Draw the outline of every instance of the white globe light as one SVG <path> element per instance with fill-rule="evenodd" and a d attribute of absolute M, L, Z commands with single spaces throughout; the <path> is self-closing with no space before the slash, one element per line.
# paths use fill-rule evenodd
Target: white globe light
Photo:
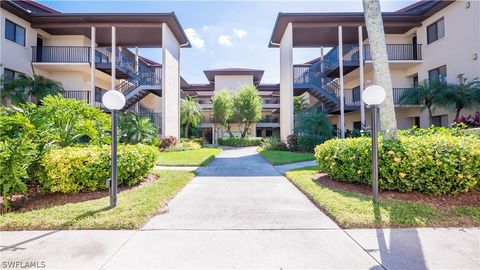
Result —
<path fill-rule="evenodd" d="M 108 90 L 102 97 L 102 102 L 108 110 L 121 110 L 124 106 L 126 102 L 125 97 L 121 92 L 114 90 Z"/>
<path fill-rule="evenodd" d="M 376 85 L 374 85 L 367 87 L 362 93 L 362 100 L 368 105 L 378 105 L 382 103 L 385 99 L 386 97 L 386 93 L 384 89 L 380 86 Z"/>

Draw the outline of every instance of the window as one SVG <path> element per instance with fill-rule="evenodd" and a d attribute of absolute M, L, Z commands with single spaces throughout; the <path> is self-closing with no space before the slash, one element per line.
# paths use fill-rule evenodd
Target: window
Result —
<path fill-rule="evenodd" d="M 438 80 L 442 82 L 446 82 L 447 74 L 447 70 L 446 66 L 442 66 L 431 70 L 428 72 L 429 80 L 430 81 Z"/>
<path fill-rule="evenodd" d="M 428 26 L 427 27 L 427 43 L 429 44 L 443 37 L 444 37 L 445 33 L 444 23 L 444 19 L 443 18 L 435 22 Z"/>
<path fill-rule="evenodd" d="M 433 116 L 432 119 L 432 125 L 436 126 L 437 127 L 447 127 L 447 115 L 442 115 L 438 116 Z"/>
<path fill-rule="evenodd" d="M 8 40 L 12 41 L 21 45 L 25 46 L 25 28 L 22 27 L 8 20 L 6 20 L 5 29 L 5 38 Z"/>
<path fill-rule="evenodd" d="M 12 70 L 5 68 L 4 71 L 4 76 L 5 80 L 10 80 L 16 77 L 21 74 L 22 74 L 22 73 Z"/>
<path fill-rule="evenodd" d="M 362 130 L 362 126 L 361 121 L 357 121 L 353 122 L 353 130 Z"/>
<path fill-rule="evenodd" d="M 420 117 L 413 117 L 414 126 L 419 127 L 420 127 Z"/>
<path fill-rule="evenodd" d="M 353 89 L 352 90 L 353 97 L 351 98 L 353 98 L 353 102 L 361 101 L 360 100 L 360 88 L 359 86 Z"/>
<path fill-rule="evenodd" d="M 415 75 L 413 78 L 413 86 L 417 86 L 419 84 L 419 80 L 418 75 Z"/>

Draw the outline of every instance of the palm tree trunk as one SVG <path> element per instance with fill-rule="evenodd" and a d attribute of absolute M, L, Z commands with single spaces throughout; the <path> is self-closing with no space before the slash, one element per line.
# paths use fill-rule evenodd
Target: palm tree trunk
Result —
<path fill-rule="evenodd" d="M 455 121 L 457 121 L 458 117 L 459 118 L 461 110 L 463 109 L 463 107 L 459 107 L 459 105 L 456 109 Z"/>
<path fill-rule="evenodd" d="M 432 124 L 432 119 L 433 117 L 431 107 L 427 107 L 428 113 L 429 114 L 428 121 L 428 127 L 426 128 L 430 128 Z"/>
<path fill-rule="evenodd" d="M 189 124 L 190 124 L 188 120 L 185 125 L 185 138 L 188 138 Z"/>
<path fill-rule="evenodd" d="M 387 130 L 385 136 L 389 138 L 395 137 L 397 125 L 393 100 L 393 91 L 389 67 L 388 60 L 388 56 L 386 46 L 384 29 L 379 0 L 363 0 L 364 13 L 366 26 L 367 30 L 374 71 L 374 79 L 376 84 L 384 88 L 386 92 L 386 99 L 380 106 L 380 122 L 382 130 Z"/>

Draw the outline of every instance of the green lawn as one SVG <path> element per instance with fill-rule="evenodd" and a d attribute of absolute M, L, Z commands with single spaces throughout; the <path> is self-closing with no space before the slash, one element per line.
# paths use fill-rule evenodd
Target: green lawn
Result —
<path fill-rule="evenodd" d="M 386 199 L 381 199 L 378 205 L 374 205 L 371 200 L 371 197 L 361 194 L 329 189 L 324 187 L 312 180 L 312 176 L 318 172 L 318 168 L 315 166 L 290 171 L 286 174 L 289 179 L 313 201 L 339 224 L 342 228 L 361 228 L 384 227 L 418 227 L 427 226 L 438 227 L 461 226 L 480 226 L 480 207 L 452 207 L 447 210 L 438 208 L 428 204 Z"/>
<path fill-rule="evenodd" d="M 264 150 L 261 148 L 257 149 L 261 155 L 268 161 L 273 165 L 279 165 L 299 162 L 312 160 L 316 160 L 313 153 L 304 153 L 285 151 L 270 151 Z"/>
<path fill-rule="evenodd" d="M 210 147 L 206 147 L 195 150 L 182 151 L 174 152 L 161 152 L 157 160 L 156 165 L 163 166 L 204 166 L 213 160 L 215 156 L 223 150 L 220 148 Z"/>
<path fill-rule="evenodd" d="M 169 171 L 155 172 L 160 177 L 156 182 L 134 189 L 119 193 L 118 198 L 118 206 L 113 209 L 109 209 L 109 197 L 84 202 L 74 203 L 42 209 L 25 212 L 12 212 L 4 214 L 0 216 L 0 230 L 35 230 L 68 229 L 136 229 L 141 227 L 152 216 L 164 206 L 166 202 L 170 199 L 190 181 L 194 176 L 193 172 Z"/>

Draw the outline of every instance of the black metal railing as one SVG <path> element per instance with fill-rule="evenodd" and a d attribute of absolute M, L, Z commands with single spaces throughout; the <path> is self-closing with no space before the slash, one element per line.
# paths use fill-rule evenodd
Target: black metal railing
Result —
<path fill-rule="evenodd" d="M 422 60 L 422 53 L 421 44 L 386 44 L 387 52 L 389 60 Z M 366 44 L 364 47 L 364 60 L 372 60 L 370 49 L 370 45 Z"/>
<path fill-rule="evenodd" d="M 140 117 L 144 117 L 149 118 L 152 123 L 157 127 L 159 135 L 160 134 L 162 134 L 162 113 L 150 112 L 140 112 L 139 115 Z"/>
<path fill-rule="evenodd" d="M 83 100 L 87 102 L 88 103 L 90 103 L 90 90 L 64 90 L 62 93 L 65 98 L 70 98 L 78 100 Z"/>
<path fill-rule="evenodd" d="M 40 62 L 63 63 L 90 63 L 90 47 L 82 46 L 32 46 L 32 62 Z"/>
<path fill-rule="evenodd" d="M 266 115 L 259 121 L 257 122 L 259 123 L 279 123 L 279 116 L 267 115 Z"/>
<path fill-rule="evenodd" d="M 140 70 L 117 86 L 116 89 L 121 92 L 126 96 L 132 92 L 138 87 L 142 85 L 161 85 L 161 81 L 162 77 L 161 67 L 154 67 L 156 68 L 142 69 Z"/>

